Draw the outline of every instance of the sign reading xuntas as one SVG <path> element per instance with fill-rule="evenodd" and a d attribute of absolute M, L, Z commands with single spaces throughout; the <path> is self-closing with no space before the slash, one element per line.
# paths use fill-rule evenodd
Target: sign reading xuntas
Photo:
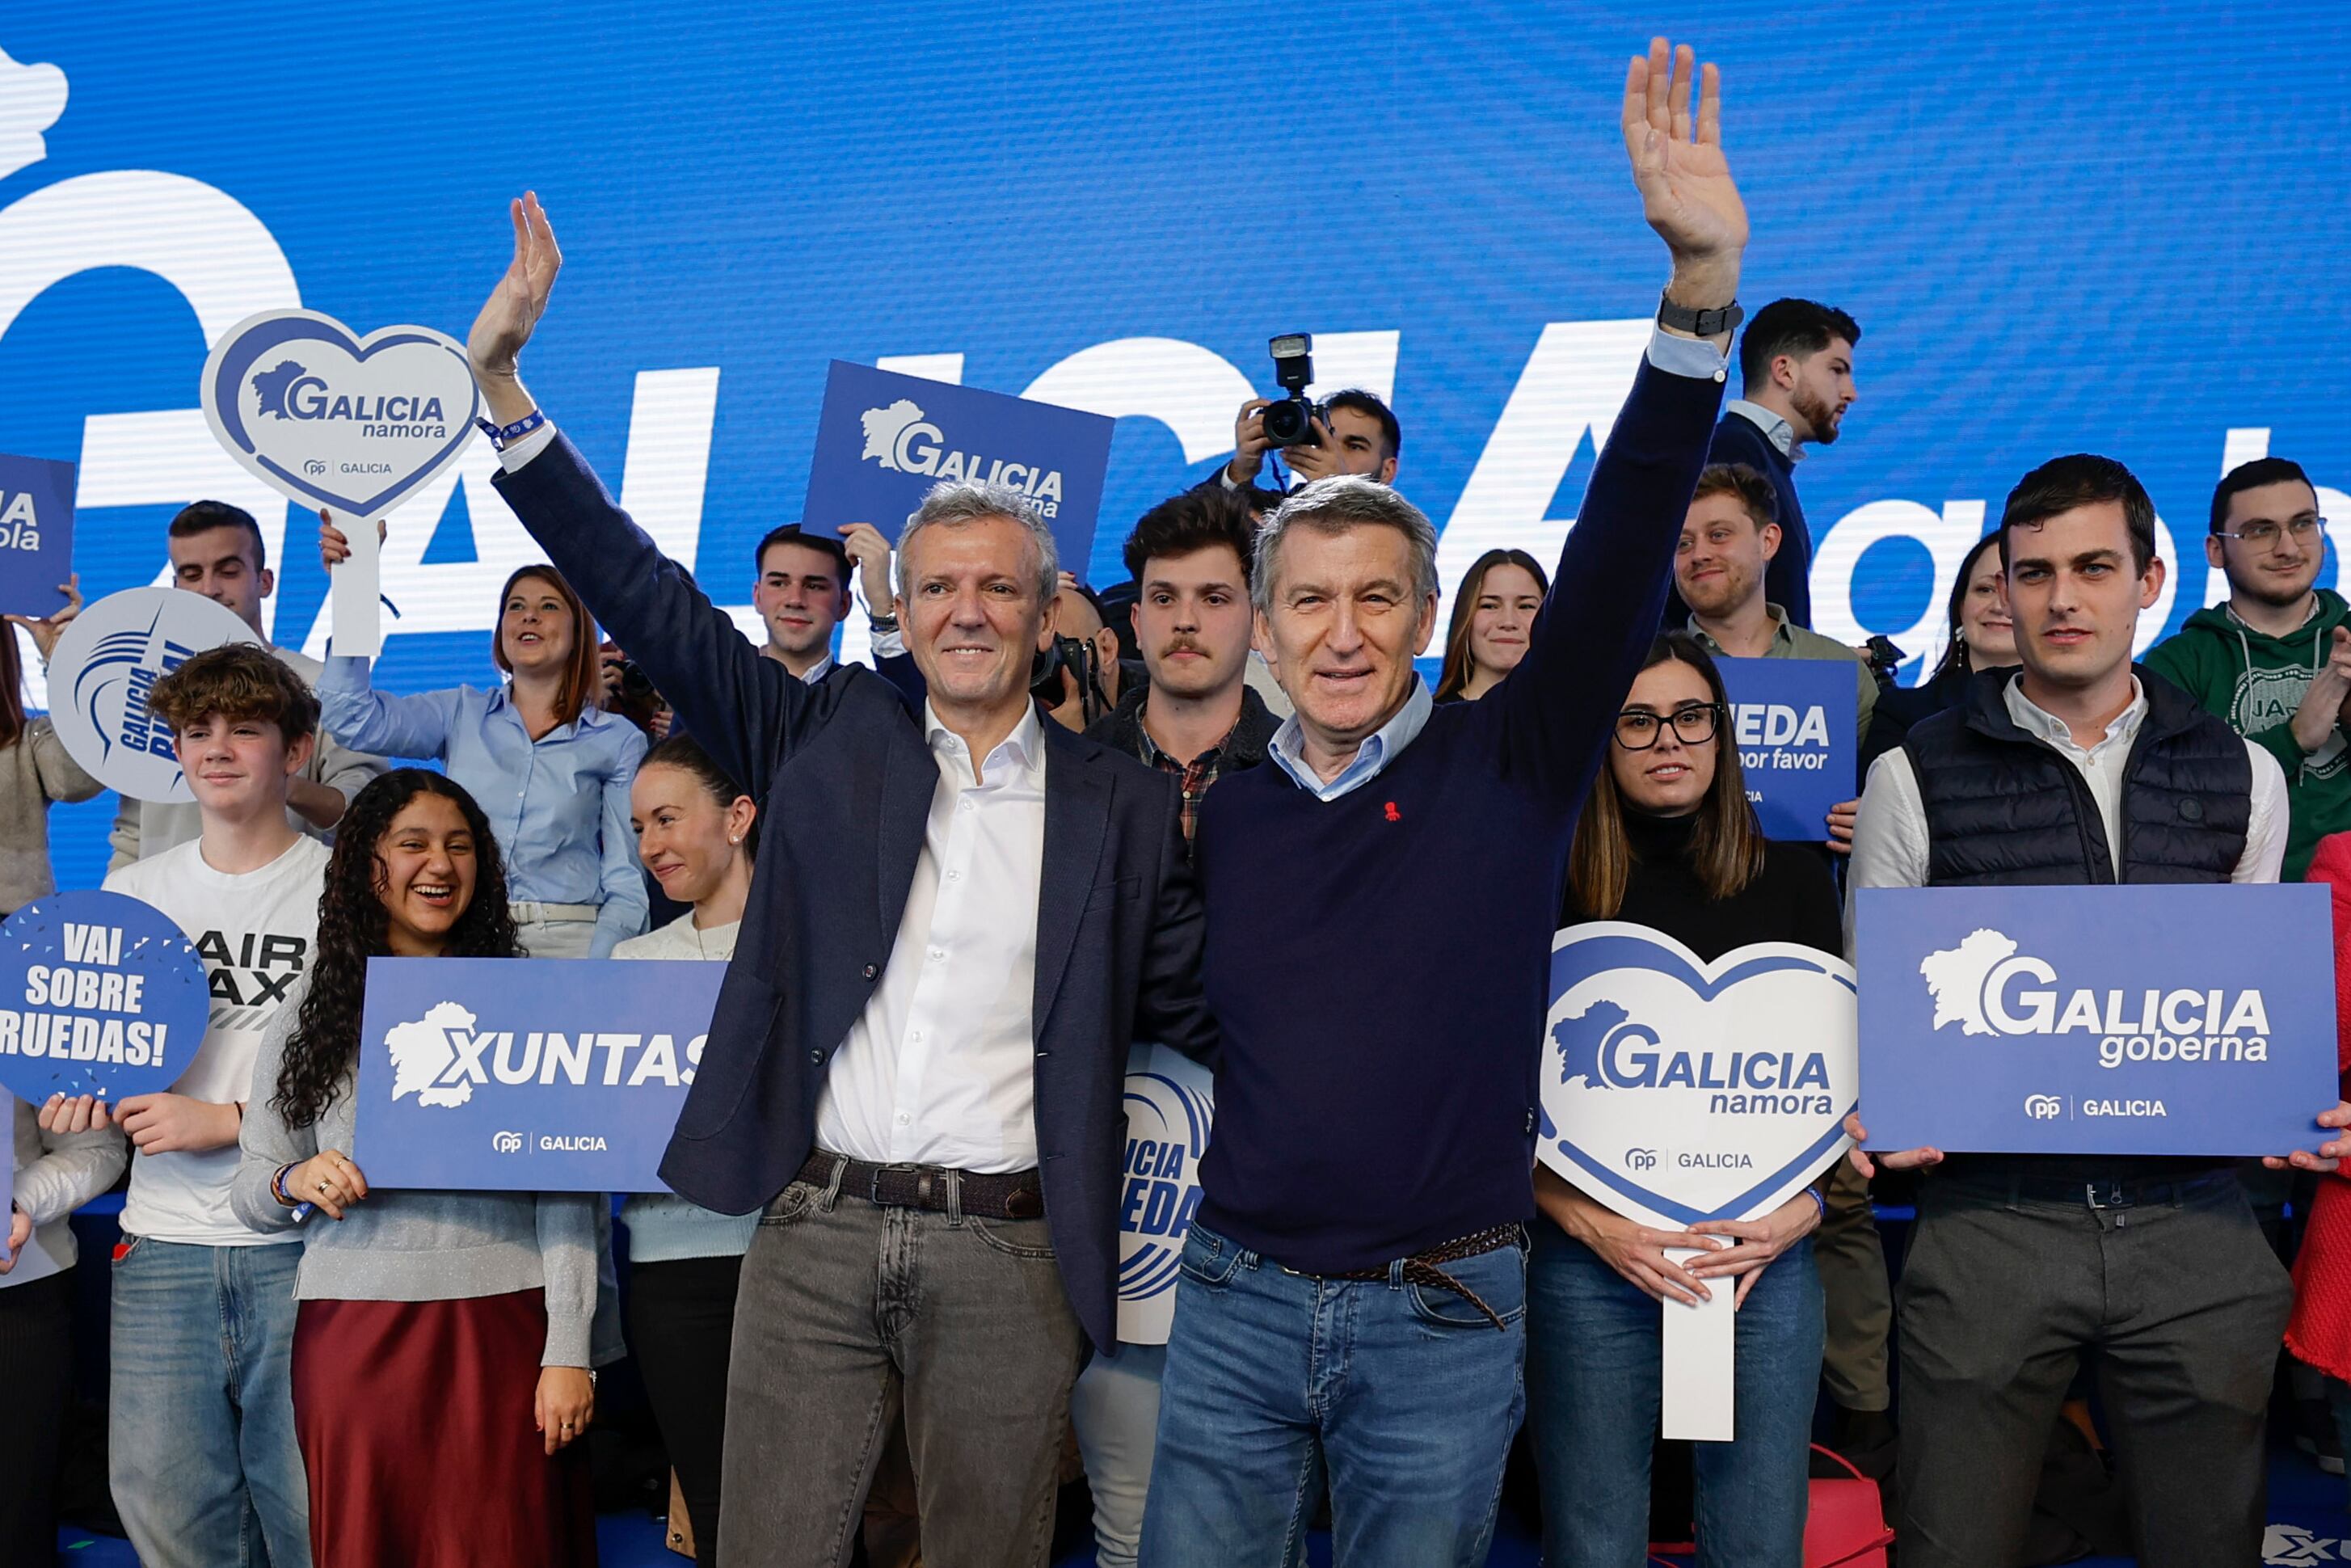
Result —
<path fill-rule="evenodd" d="M 695 961 L 455 958 L 371 958 L 362 1019 L 354 1155 L 372 1186 L 483 1190 L 661 1192 L 658 1165 L 701 1058 L 726 966 Z"/>

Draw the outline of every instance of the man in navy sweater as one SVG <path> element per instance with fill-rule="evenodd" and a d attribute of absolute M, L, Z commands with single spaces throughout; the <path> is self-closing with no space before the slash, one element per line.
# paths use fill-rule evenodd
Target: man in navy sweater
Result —
<path fill-rule="evenodd" d="M 1849 313 L 1805 299 L 1783 298 L 1766 305 L 1748 322 L 1739 348 L 1743 395 L 1728 402 L 1713 436 L 1711 462 L 1746 465 L 1769 478 L 1775 491 L 1782 542 L 1765 576 L 1765 598 L 1784 609 L 1791 625 L 1810 629 L 1813 623 L 1808 585 L 1814 545 L 1792 476 L 1804 444 L 1831 444 L 1837 439 L 1844 413 L 1857 396 L 1852 361 L 1862 331 Z M 1667 624 L 1677 627 L 1689 612 L 1677 593 L 1669 600 Z"/>
<path fill-rule="evenodd" d="M 1435 708 L 1411 662 L 1436 630 L 1435 530 L 1394 490 L 1356 476 L 1325 478 L 1290 497 L 1259 535 L 1252 586 L 1258 635 L 1297 710 L 1273 741 L 1273 763 L 1226 779 L 1203 802 L 1195 849 L 1207 917 L 1202 976 L 1223 1033 L 1202 1206 L 1186 1242 L 1141 1557 L 1152 1568 L 1270 1562 L 1304 1529 L 1318 1467 L 1330 1476 L 1337 1561 L 1352 1567 L 1483 1563 L 1506 1452 L 1522 1410 L 1523 1223 L 1531 1218 L 1537 1077 L 1551 937 L 1575 815 L 1662 611 L 1671 558 L 1718 413 L 1747 217 L 1719 148 L 1719 77 L 1660 39 L 1628 68 L 1623 127 L 1646 217 L 1674 256 L 1657 333 L 1598 464 L 1524 662 L 1487 701 Z"/>

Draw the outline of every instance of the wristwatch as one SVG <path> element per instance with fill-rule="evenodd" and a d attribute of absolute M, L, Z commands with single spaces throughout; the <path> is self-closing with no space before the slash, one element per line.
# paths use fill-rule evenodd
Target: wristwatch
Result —
<path fill-rule="evenodd" d="M 1656 320 L 1666 327 L 1704 339 L 1729 334 L 1744 319 L 1744 310 L 1735 300 L 1718 309 L 1698 310 L 1680 305 L 1662 294 Z"/>

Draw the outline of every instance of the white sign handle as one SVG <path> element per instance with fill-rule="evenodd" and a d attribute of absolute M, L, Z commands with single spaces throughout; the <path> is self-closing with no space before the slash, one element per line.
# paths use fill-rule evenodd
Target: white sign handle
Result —
<path fill-rule="evenodd" d="M 333 638 L 332 652 L 338 655 L 378 656 L 382 646 L 380 548 L 376 518 L 350 519 L 338 515 L 337 523 L 349 539 L 350 556 L 329 570 Z"/>
<path fill-rule="evenodd" d="M 1669 1299 L 1663 1301 L 1661 1435 L 1671 1440 L 1729 1441 L 1733 1438 L 1735 1312 L 1737 1278 L 1710 1279 L 1711 1299 L 1695 1306 Z M 1699 1250 L 1667 1250 L 1667 1260 L 1681 1267 L 1708 1253 Z"/>

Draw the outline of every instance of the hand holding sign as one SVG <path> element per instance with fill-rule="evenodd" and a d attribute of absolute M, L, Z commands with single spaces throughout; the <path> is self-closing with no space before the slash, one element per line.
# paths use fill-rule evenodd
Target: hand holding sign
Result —
<path fill-rule="evenodd" d="M 80 612 L 85 601 L 78 589 L 78 573 L 69 573 L 66 581 L 58 585 L 57 591 L 65 600 L 63 607 L 39 619 L 12 612 L 0 618 L 8 624 L 23 628 L 31 637 L 40 656 L 45 663 L 51 657 L 65 629 Z"/>
<path fill-rule="evenodd" d="M 2351 1135 L 2334 1139 L 2323 1144 L 2316 1151 L 2296 1150 L 2284 1156 L 2263 1155 L 2262 1164 L 2273 1170 L 2290 1168 L 2322 1173 L 2335 1173 L 2344 1158 L 2351 1158 Z M 2320 1113 L 2314 1119 L 2318 1126 L 2334 1132 L 2351 1127 L 2351 1101 L 2339 1101 L 2336 1105 Z"/>
<path fill-rule="evenodd" d="M 340 1150 L 327 1149 L 287 1172 L 282 1184 L 286 1195 L 299 1203 L 312 1203 L 336 1221 L 345 1218 L 345 1209 L 368 1197 L 368 1184 L 360 1167 Z"/>

